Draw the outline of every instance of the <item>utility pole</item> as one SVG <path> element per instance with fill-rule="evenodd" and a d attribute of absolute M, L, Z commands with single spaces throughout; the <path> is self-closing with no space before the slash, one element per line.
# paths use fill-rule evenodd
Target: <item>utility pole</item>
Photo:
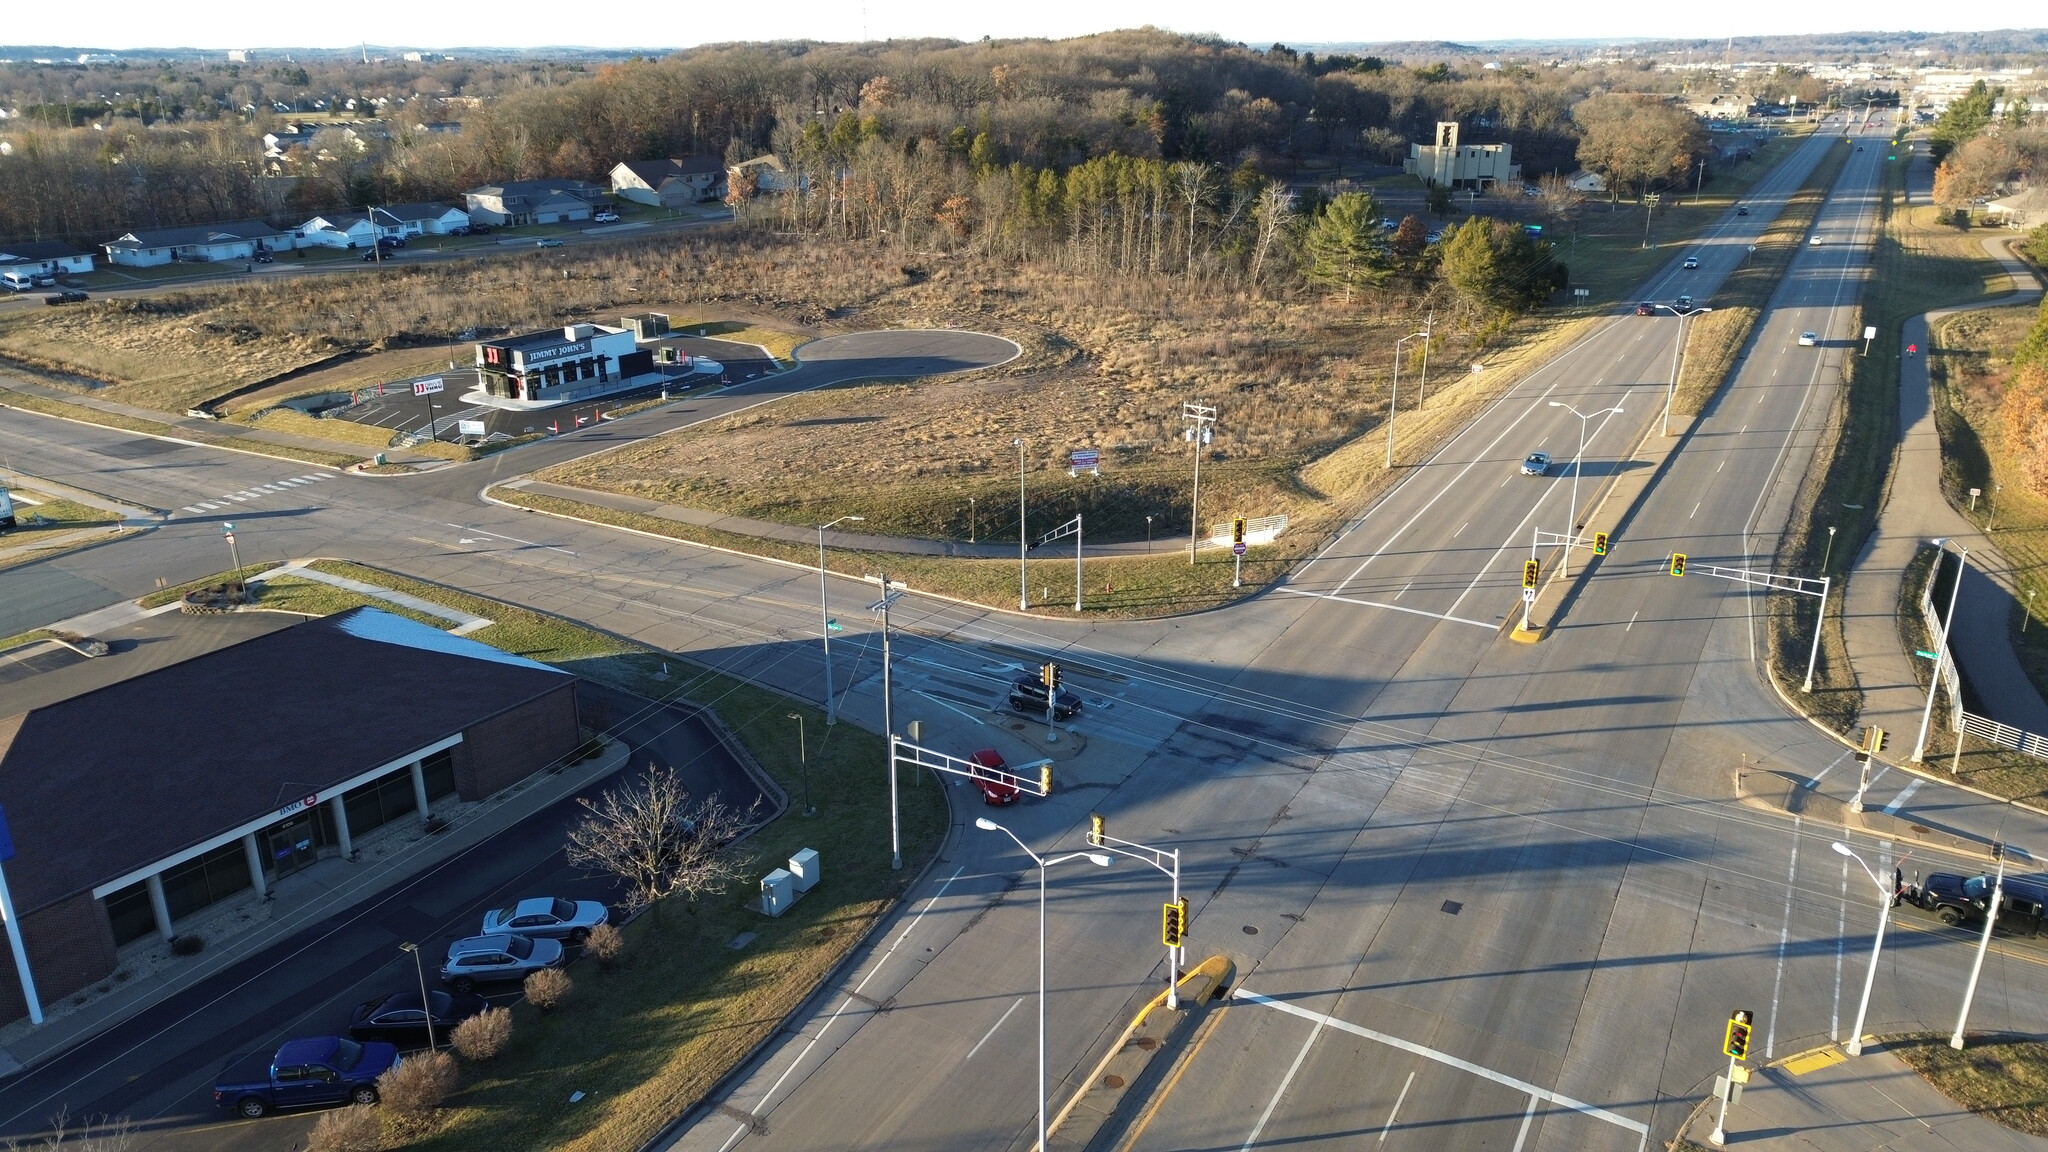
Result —
<path fill-rule="evenodd" d="M 1185 424 L 1184 437 L 1194 445 L 1194 477 L 1191 504 L 1191 533 L 1189 560 L 1191 566 L 1196 563 L 1196 552 L 1200 536 L 1199 497 L 1200 462 L 1205 449 L 1213 438 L 1212 427 L 1217 418 L 1217 408 L 1194 402 L 1184 402 L 1182 416 Z"/>

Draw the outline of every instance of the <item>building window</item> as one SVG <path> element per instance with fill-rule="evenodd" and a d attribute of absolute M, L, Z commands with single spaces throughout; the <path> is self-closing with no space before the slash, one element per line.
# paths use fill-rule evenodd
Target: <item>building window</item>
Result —
<path fill-rule="evenodd" d="M 175 920 L 235 894 L 252 885 L 242 843 L 237 839 L 161 874 L 169 914 Z"/>
<path fill-rule="evenodd" d="M 416 815 L 416 807 L 409 770 L 402 769 L 345 793 L 344 802 L 352 838 L 396 819 Z M 451 751 L 444 750 L 425 758 L 422 766 L 429 802 L 456 791 Z"/>
<path fill-rule="evenodd" d="M 145 882 L 138 882 L 108 895 L 104 900 L 112 929 L 114 941 L 117 947 L 148 935 L 154 931 L 155 925 Z"/>

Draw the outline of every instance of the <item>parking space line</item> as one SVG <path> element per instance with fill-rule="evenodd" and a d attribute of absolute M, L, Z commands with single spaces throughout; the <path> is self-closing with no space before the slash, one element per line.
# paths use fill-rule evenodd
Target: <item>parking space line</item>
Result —
<path fill-rule="evenodd" d="M 1531 1096 L 1639 1134 L 1639 1150 L 1647 1147 L 1648 1125 L 1619 1115 L 1613 1112 L 1419 1044 L 1240 988 L 1232 993 L 1232 999 L 1260 1004 L 1422 1057 L 1510 1087 Z M 1253 1139 L 1242 1147 L 1248 1149 L 1256 1138 L 1256 1129 Z M 1296 1061 L 1297 1068 L 1301 1058 L 1298 1054 Z"/>

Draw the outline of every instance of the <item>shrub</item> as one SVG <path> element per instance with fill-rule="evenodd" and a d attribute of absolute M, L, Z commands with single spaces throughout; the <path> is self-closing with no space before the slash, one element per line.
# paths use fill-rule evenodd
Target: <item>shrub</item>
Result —
<path fill-rule="evenodd" d="M 173 954 L 179 956 L 189 956 L 198 954 L 204 947 L 205 942 L 202 936 L 187 933 L 174 936 L 169 942 L 170 949 Z"/>
<path fill-rule="evenodd" d="M 307 1144 L 308 1152 L 380 1152 L 385 1146 L 383 1122 L 374 1107 L 363 1105 L 352 1105 L 344 1108 L 323 1113 L 312 1129 Z"/>
<path fill-rule="evenodd" d="M 456 1088 L 459 1076 L 455 1060 L 444 1050 L 410 1056 L 400 1064 L 382 1074 L 376 1084 L 384 1107 L 403 1115 L 416 1115 L 440 1106 Z"/>
<path fill-rule="evenodd" d="M 490 1008 L 477 1015 L 461 1022 L 450 1035 L 453 1047 L 463 1058 L 475 1062 L 488 1061 L 500 1053 L 510 1041 L 512 1029 L 511 1012 L 505 1008 Z"/>
<path fill-rule="evenodd" d="M 584 944 L 585 953 L 592 958 L 601 970 L 609 971 L 617 967 L 621 960 L 625 945 L 623 934 L 614 925 L 608 923 L 599 925 L 591 930 Z"/>
<path fill-rule="evenodd" d="M 543 1013 L 551 1011 L 568 996 L 574 984 L 565 972 L 556 968 L 546 968 L 529 974 L 524 981 L 524 993 L 526 1001 Z"/>

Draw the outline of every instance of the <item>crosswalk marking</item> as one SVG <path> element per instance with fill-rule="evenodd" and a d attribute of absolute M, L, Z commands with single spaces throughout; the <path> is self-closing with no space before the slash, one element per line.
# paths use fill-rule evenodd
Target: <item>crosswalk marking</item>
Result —
<path fill-rule="evenodd" d="M 296 487 L 326 481 L 334 478 L 329 474 L 320 473 L 281 478 L 275 482 L 265 483 L 234 493 L 225 494 L 183 506 L 182 511 L 194 515 L 198 515 L 230 508 L 235 504 L 261 499 L 265 494 L 290 494 Z"/>

